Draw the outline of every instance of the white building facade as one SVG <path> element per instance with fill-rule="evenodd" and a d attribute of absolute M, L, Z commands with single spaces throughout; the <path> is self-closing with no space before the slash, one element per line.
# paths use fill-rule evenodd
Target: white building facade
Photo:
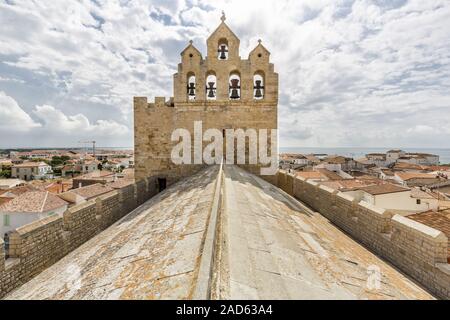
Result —
<path fill-rule="evenodd" d="M 52 178 L 52 167 L 44 162 L 28 162 L 30 163 L 25 163 L 12 166 L 11 171 L 11 177 L 16 178 L 27 181 L 43 179 Z"/>

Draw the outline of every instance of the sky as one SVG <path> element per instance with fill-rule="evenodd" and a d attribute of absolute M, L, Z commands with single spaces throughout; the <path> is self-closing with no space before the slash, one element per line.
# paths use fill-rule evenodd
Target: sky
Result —
<path fill-rule="evenodd" d="M 76 147 L 83 140 L 96 140 L 99 147 L 133 147 L 133 96 L 172 96 L 172 77 L 180 60 L 180 53 L 192 38 L 196 47 L 205 55 L 206 39 L 219 24 L 222 10 L 226 12 L 226 22 L 241 40 L 240 55 L 245 59 L 260 38 L 271 53 L 271 59 L 279 76 L 279 122 L 281 147 L 408 147 L 450 148 L 450 0 L 329 0 L 256 1 L 178 0 L 90 0 L 68 1 L 0 0 L 0 148 L 17 147 Z"/>

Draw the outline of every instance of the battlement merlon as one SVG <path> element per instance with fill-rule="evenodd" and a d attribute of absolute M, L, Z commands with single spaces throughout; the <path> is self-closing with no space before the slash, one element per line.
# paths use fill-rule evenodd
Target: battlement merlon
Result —
<path fill-rule="evenodd" d="M 4 242 L 2 238 L 0 236 L 0 272 L 4 271 L 5 269 L 5 251 Z"/>
<path fill-rule="evenodd" d="M 148 98 L 146 97 L 134 97 L 134 110 L 135 112 L 139 112 L 141 110 L 145 110 L 149 108 L 162 107 L 174 107 L 174 99 L 175 98 L 171 97 L 168 99 L 165 97 L 155 97 L 154 102 L 150 103 L 148 103 Z"/>

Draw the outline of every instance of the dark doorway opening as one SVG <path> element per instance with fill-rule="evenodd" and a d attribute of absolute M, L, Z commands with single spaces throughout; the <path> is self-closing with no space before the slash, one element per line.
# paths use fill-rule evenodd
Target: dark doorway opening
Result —
<path fill-rule="evenodd" d="M 165 178 L 158 178 L 158 192 L 161 192 L 167 188 L 167 179 Z"/>

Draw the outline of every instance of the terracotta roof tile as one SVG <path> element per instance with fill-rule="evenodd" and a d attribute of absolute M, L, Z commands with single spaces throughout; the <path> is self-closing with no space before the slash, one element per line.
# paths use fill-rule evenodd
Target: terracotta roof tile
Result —
<path fill-rule="evenodd" d="M 24 162 L 26 163 L 19 164 L 12 166 L 15 168 L 29 168 L 43 166 L 47 166 L 49 165 L 43 162 Z"/>
<path fill-rule="evenodd" d="M 93 179 L 106 177 L 110 177 L 114 176 L 114 173 L 110 171 L 102 171 L 98 170 L 78 177 L 77 179 Z"/>
<path fill-rule="evenodd" d="M 400 179 L 404 181 L 412 179 L 436 179 L 436 175 L 429 174 L 425 173 L 420 173 L 402 172 L 397 172 L 394 174 L 400 178 Z"/>
<path fill-rule="evenodd" d="M 332 180 L 342 180 L 343 178 L 341 176 L 334 172 L 326 169 L 317 169 L 317 171 L 318 171 L 329 179 Z"/>
<path fill-rule="evenodd" d="M 122 179 L 118 179 L 117 181 L 110 183 L 109 183 L 106 185 L 114 189 L 120 189 L 129 185 L 133 184 L 134 182 L 134 180 L 124 178 Z"/>
<path fill-rule="evenodd" d="M 30 213 L 37 213 L 50 211 L 61 207 L 68 204 L 68 203 L 57 196 L 52 194 L 47 191 L 32 191 L 25 193 L 18 196 L 12 200 L 4 204 L 0 207 L 0 211 L 9 212 L 15 212 L 19 213 L 23 212 Z"/>
<path fill-rule="evenodd" d="M 316 171 L 300 171 L 302 172 L 297 172 L 296 175 L 297 176 L 301 177 L 305 179 L 323 179 L 327 178 L 321 173 Z"/>
<path fill-rule="evenodd" d="M 392 193 L 410 191 L 410 189 L 396 185 L 388 183 L 384 183 L 386 184 L 381 184 L 375 185 L 359 188 L 359 190 L 361 190 L 372 195 L 378 195 Z"/>
<path fill-rule="evenodd" d="M 80 188 L 70 190 L 70 192 L 72 192 L 86 199 L 91 199 L 106 193 L 113 191 L 114 189 L 109 186 L 97 183 L 92 185 Z"/>

